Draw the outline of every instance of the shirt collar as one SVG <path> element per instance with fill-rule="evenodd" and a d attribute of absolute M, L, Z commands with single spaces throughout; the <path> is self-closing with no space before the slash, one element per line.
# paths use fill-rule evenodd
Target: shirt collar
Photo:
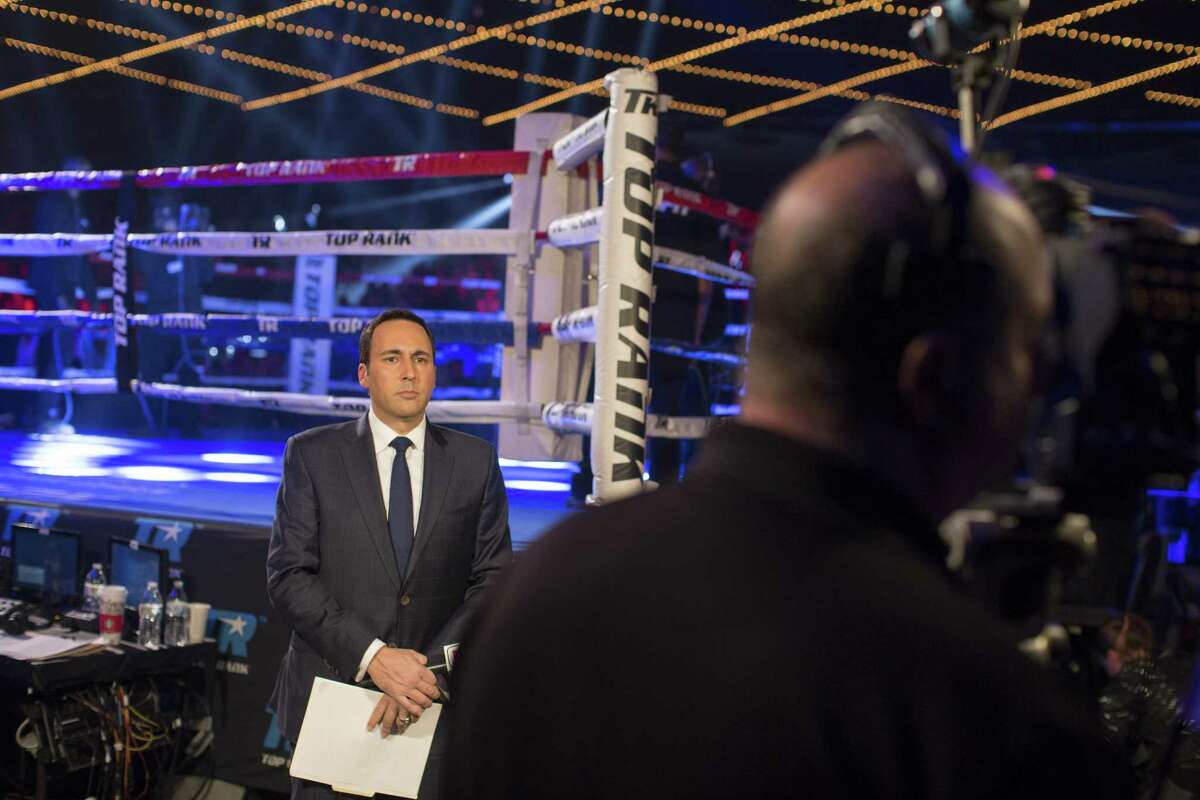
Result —
<path fill-rule="evenodd" d="M 390 447 L 391 443 L 399 434 L 382 421 L 371 408 L 368 412 L 368 421 L 372 436 L 374 448 L 377 455 Z M 427 417 L 423 416 L 417 426 L 405 436 L 412 442 L 412 449 L 419 454 L 424 448 L 427 426 Z"/>

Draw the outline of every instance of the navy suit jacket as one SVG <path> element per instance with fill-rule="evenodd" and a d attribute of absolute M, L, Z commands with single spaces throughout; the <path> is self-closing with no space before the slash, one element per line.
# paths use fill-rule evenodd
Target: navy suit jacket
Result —
<path fill-rule="evenodd" d="M 495 449 L 484 440 L 432 424 L 427 425 L 422 501 L 413 547 L 405 575 L 398 574 L 389 534 L 370 426 L 365 415 L 358 420 L 316 428 L 293 436 L 287 443 L 267 561 L 267 587 L 272 604 L 293 630 L 288 650 L 280 666 L 271 703 L 284 736 L 297 740 L 314 677 L 352 682 L 366 649 L 376 637 L 388 644 L 425 653 L 431 665 L 445 662 L 443 646 L 458 643 L 491 582 L 512 559 L 507 500 Z"/>

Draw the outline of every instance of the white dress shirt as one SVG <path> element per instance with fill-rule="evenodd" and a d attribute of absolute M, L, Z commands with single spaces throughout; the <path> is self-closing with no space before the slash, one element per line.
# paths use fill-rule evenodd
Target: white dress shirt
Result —
<path fill-rule="evenodd" d="M 373 442 L 383 501 L 386 515 L 390 515 L 390 493 L 392 472 L 396 451 L 390 444 L 399 434 L 379 419 L 372 408 L 368 412 L 368 420 Z M 414 536 L 418 523 L 422 496 L 427 419 L 423 417 L 420 423 L 409 433 L 404 434 L 412 443 L 405 453 L 411 484 Z M 361 660 L 354 680 L 362 682 L 371 661 L 379 650 L 386 644 L 376 638 L 368 647 Z"/>

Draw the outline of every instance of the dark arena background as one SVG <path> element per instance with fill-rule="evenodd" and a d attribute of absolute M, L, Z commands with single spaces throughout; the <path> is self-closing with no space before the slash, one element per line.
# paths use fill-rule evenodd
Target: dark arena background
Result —
<path fill-rule="evenodd" d="M 130 540 L 163 554 L 165 587 L 181 579 L 191 601 L 207 604 L 204 642 L 179 653 L 121 648 L 45 661 L 0 657 L 0 780 L 8 797 L 283 797 L 291 749 L 266 705 L 291 631 L 268 602 L 264 569 L 286 439 L 300 430 L 361 415 L 369 402 L 356 377 L 359 331 L 387 307 L 413 308 L 430 322 L 438 344 L 431 420 L 481 436 L 498 446 L 516 557 L 553 523 L 589 502 L 625 496 L 613 474 L 638 485 L 676 481 L 712 426 L 737 413 L 754 308 L 753 229 L 771 194 L 854 104 L 872 98 L 911 109 L 958 136 L 964 66 L 945 67 L 926 4 L 838 0 L 735 3 L 706 0 L 417 0 L 0 0 L 0 590 L 25 605 L 0 608 L 7 641 L 78 604 L 84 574 Z M 955 569 L 1027 633 L 1024 647 L 1080 695 L 1094 697 L 1105 679 L 1095 656 L 1099 625 L 1126 611 L 1149 619 L 1164 664 L 1187 695 L 1200 621 L 1200 460 L 1196 440 L 1200 360 L 1200 2 L 1181 0 L 946 2 L 983 20 L 1018 13 L 1020 28 L 974 31 L 981 159 L 1010 181 L 1040 217 L 1056 282 L 1056 371 L 1031 423 L 1020 471 L 945 523 Z M 599 118 L 593 139 L 615 129 L 604 78 L 618 69 L 657 79 L 656 181 L 649 381 L 659 393 L 623 418 L 603 366 L 618 339 L 596 290 L 605 279 L 604 231 L 601 162 L 554 146 L 579 124 Z M 29 589 L 14 541 L 28 527 L 79 534 L 65 582 L 53 592 Z M 113 761 L 103 742 L 124 724 L 140 748 Z M 118 691 L 144 722 L 120 722 Z"/>

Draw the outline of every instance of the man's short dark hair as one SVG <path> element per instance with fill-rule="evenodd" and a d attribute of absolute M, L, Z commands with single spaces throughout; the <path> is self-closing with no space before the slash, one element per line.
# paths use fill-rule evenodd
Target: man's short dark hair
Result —
<path fill-rule="evenodd" d="M 436 345 L 434 335 L 424 319 L 412 311 L 405 309 L 391 309 L 381 313 L 372 319 L 362 330 L 359 341 L 359 355 L 361 364 L 368 364 L 374 331 L 382 324 L 394 320 L 400 320 L 412 322 L 421 326 L 429 338 L 431 347 L 431 355 L 435 355 Z"/>

